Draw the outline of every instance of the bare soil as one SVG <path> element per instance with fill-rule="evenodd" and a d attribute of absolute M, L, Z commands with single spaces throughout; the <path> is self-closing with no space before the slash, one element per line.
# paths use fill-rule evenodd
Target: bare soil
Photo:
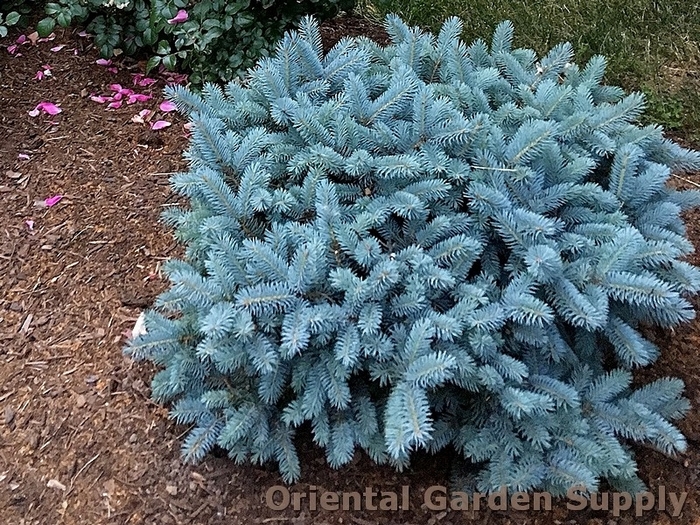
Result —
<path fill-rule="evenodd" d="M 282 482 L 274 467 L 237 466 L 224 457 L 208 456 L 199 466 L 184 465 L 180 459 L 180 442 L 185 429 L 167 419 L 167 409 L 148 400 L 153 367 L 132 362 L 121 355 L 125 336 L 139 315 L 167 285 L 159 272 L 163 260 L 181 254 L 181 248 L 159 221 L 161 210 L 177 201 L 169 188 L 169 173 L 187 168 L 181 153 L 188 146 L 182 119 L 175 114 L 160 115 L 174 124 L 160 132 L 130 120 L 143 107 L 158 111 L 164 81 L 138 91 L 153 93 L 154 100 L 110 111 L 90 100 L 91 93 L 106 93 L 114 82 L 133 88 L 131 74 L 139 71 L 140 63 L 124 61 L 115 75 L 94 63 L 98 57 L 89 40 L 78 36 L 76 30 L 58 34 L 54 41 L 20 46 L 21 58 L 0 48 L 0 521 L 9 525 L 314 523 L 399 524 L 563 524 L 700 523 L 700 353 L 700 321 L 654 335 L 664 352 L 656 366 L 637 375 L 644 382 L 663 376 L 682 377 L 694 409 L 680 425 L 688 439 L 688 452 L 672 459 L 645 448 L 636 448 L 641 476 L 652 489 L 689 492 L 682 516 L 671 519 L 670 509 L 650 512 L 640 521 L 627 512 L 618 518 L 605 511 L 573 512 L 561 501 L 549 512 L 434 512 L 421 507 L 424 488 L 447 483 L 450 454 L 418 457 L 409 474 L 374 465 L 360 453 L 350 465 L 337 472 L 326 465 L 322 452 L 300 439 L 304 477 L 291 491 L 364 491 L 365 487 L 401 493 L 401 486 L 410 485 L 410 511 L 273 511 L 265 505 L 265 491 Z M 323 25 L 327 47 L 342 36 L 364 34 L 385 42 L 386 34 L 372 22 L 340 18 Z M 27 115 L 42 100 L 59 104 L 63 112 L 53 117 Z M 691 241 L 700 243 L 700 213 L 686 215 Z M 52 66 L 52 76 L 39 81 L 33 78 L 44 63 Z M 37 204 L 58 193 L 64 197 L 56 206 L 43 207 Z M 700 173 L 688 177 L 682 184 L 700 183 Z M 49 49 L 61 43 L 66 46 L 56 53 Z"/>

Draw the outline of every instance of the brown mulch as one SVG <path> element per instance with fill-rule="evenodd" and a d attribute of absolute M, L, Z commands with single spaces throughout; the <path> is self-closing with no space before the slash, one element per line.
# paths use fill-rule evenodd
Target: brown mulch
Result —
<path fill-rule="evenodd" d="M 178 201 L 169 189 L 169 174 L 187 167 L 181 155 L 187 144 L 180 116 L 167 114 L 174 126 L 157 132 L 129 120 L 142 108 L 157 109 L 164 82 L 141 90 L 155 95 L 152 101 L 109 111 L 89 99 L 91 93 L 105 93 L 112 82 L 132 87 L 129 68 L 114 74 L 95 64 L 96 51 L 72 30 L 50 42 L 20 48 L 23 57 L 13 57 L 0 45 L 0 324 L 0 521 L 9 525 L 313 523 L 404 524 L 510 523 L 515 524 L 583 523 L 605 525 L 630 524 L 636 521 L 628 512 L 618 519 L 605 512 L 568 512 L 563 502 L 548 512 L 433 512 L 420 508 L 422 490 L 431 485 L 446 484 L 449 454 L 418 458 L 411 473 L 398 474 L 389 468 L 377 467 L 359 452 L 352 463 L 338 472 L 327 467 L 321 451 L 307 444 L 300 445 L 303 478 L 291 491 L 364 491 L 364 487 L 400 492 L 403 485 L 411 486 L 411 510 L 392 512 L 273 511 L 264 504 L 266 489 L 282 483 L 275 467 L 236 466 L 226 458 L 210 455 L 196 467 L 181 463 L 179 447 L 186 429 L 167 420 L 167 409 L 149 401 L 149 385 L 154 369 L 123 358 L 124 332 L 132 327 L 141 310 L 168 286 L 158 270 L 165 259 L 183 253 L 168 230 L 158 222 L 162 209 Z M 653 488 L 690 492 L 682 517 L 672 520 L 667 511 L 650 512 L 642 522 L 696 524 L 700 518 L 700 419 L 696 407 L 680 425 L 689 441 L 689 452 L 674 460 L 640 447 L 637 452 L 641 476 Z M 700 405 L 700 321 L 658 336 L 665 353 L 654 368 L 639 375 L 646 381 L 666 375 L 684 378 L 693 407 Z M 382 29 L 359 19 L 338 19 L 323 27 L 326 46 L 346 35 L 363 34 L 384 40 Z M 55 117 L 27 115 L 41 100 L 59 103 L 63 111 Z M 700 213 L 688 214 L 689 235 L 697 243 L 700 239 Z M 43 64 L 51 64 L 53 76 L 40 82 L 32 78 Z M 36 204 L 57 193 L 64 199 L 49 209 Z M 49 50 L 59 43 L 67 46 L 56 53 Z"/>

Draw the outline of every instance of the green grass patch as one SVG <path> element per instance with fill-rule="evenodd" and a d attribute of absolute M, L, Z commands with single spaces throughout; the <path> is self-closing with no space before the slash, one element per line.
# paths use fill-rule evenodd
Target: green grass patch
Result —
<path fill-rule="evenodd" d="M 516 29 L 515 45 L 531 48 L 542 54 L 559 42 L 568 41 L 574 46 L 578 63 L 584 62 L 594 55 L 601 54 L 608 58 L 607 82 L 619 85 L 630 91 L 639 89 L 648 95 L 648 117 L 688 138 L 700 138 L 700 48 L 700 3 L 683 0 L 531 0 L 374 0 L 374 6 L 382 14 L 394 12 L 411 24 L 437 31 L 446 17 L 458 15 L 464 22 L 464 38 L 468 43 L 477 38 L 489 38 L 497 24 L 504 19 L 512 20 Z"/>

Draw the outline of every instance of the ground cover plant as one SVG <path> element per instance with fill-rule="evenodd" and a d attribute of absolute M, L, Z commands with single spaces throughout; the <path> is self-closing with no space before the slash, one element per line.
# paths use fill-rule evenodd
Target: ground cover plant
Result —
<path fill-rule="evenodd" d="M 161 64 L 170 70 L 178 69 L 191 73 L 190 81 L 197 85 L 205 81 L 225 81 L 240 75 L 260 57 L 266 55 L 286 30 L 294 25 L 303 14 L 314 14 L 322 18 L 336 15 L 353 7 L 353 0 L 236 0 L 60 0 L 54 2 L 23 0 L 12 0 L 16 5 L 26 8 L 31 5 L 44 10 L 46 16 L 37 23 L 36 29 L 41 37 L 46 37 L 57 27 L 84 25 L 95 37 L 95 42 L 103 58 L 108 59 L 123 53 L 127 55 L 148 55 L 147 72 Z M 11 16 L 16 24 L 16 10 Z"/>
<path fill-rule="evenodd" d="M 296 429 L 308 423 L 333 468 L 349 463 L 359 446 L 376 462 L 406 468 L 415 449 L 436 452 L 450 445 L 480 468 L 477 489 L 547 490 L 560 494 L 579 482 L 594 491 L 603 478 L 622 491 L 643 489 L 628 442 L 643 442 L 669 455 L 685 450 L 686 440 L 672 423 L 689 409 L 679 379 L 665 378 L 632 389 L 631 370 L 654 363 L 660 350 L 639 332 L 642 325 L 672 327 L 694 318 L 689 296 L 700 289 L 700 272 L 681 258 L 692 252 L 680 214 L 699 203 L 697 192 L 674 190 L 667 185 L 671 174 L 700 168 L 700 155 L 665 139 L 659 126 L 638 124 L 644 97 L 602 84 L 606 60 L 594 56 L 584 68 L 574 64 L 572 46 L 562 43 L 540 58 L 530 49 L 513 49 L 513 25 L 500 23 L 490 44 L 461 42 L 462 24 L 452 17 L 435 37 L 390 16 L 386 22 L 392 44 L 384 48 L 366 39 L 344 40 L 324 56 L 316 23 L 307 17 L 298 32 L 287 33 L 272 58 L 263 60 L 242 83 L 206 86 L 201 97 L 184 88 L 171 88 L 172 98 L 193 123 L 189 171 L 173 177 L 173 189 L 190 199 L 191 209 L 171 210 L 166 217 L 187 247 L 186 256 L 165 266 L 172 285 L 145 315 L 145 331 L 131 341 L 127 354 L 162 365 L 152 384 L 155 399 L 174 402 L 173 418 L 194 426 L 182 446 L 186 458 L 198 461 L 217 444 L 238 462 L 276 460 L 285 481 L 296 481 L 302 472 L 294 441 Z"/>

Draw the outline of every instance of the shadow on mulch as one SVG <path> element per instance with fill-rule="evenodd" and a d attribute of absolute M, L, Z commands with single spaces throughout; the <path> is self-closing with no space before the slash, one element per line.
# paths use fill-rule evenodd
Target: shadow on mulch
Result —
<path fill-rule="evenodd" d="M 564 503 L 547 512 L 436 512 L 421 508 L 423 490 L 432 485 L 445 484 L 449 454 L 418 458 L 413 472 L 401 474 L 373 464 L 362 454 L 340 472 L 330 469 L 317 448 L 300 446 L 304 477 L 290 491 L 364 491 L 366 487 L 401 493 L 401 486 L 410 486 L 410 511 L 346 511 L 273 511 L 265 505 L 265 491 L 282 481 L 274 468 L 242 467 L 212 455 L 195 467 L 180 463 L 179 449 L 184 429 L 167 420 L 167 410 L 148 401 L 152 367 L 122 358 L 124 336 L 142 309 L 167 287 L 158 270 L 165 259 L 182 253 L 168 230 L 158 223 L 161 210 L 177 202 L 168 185 L 169 173 L 186 168 L 181 155 L 187 143 L 180 117 L 171 113 L 166 116 L 174 125 L 157 133 L 130 120 L 142 108 L 157 110 L 164 82 L 140 90 L 155 95 L 149 102 L 110 111 L 90 100 L 90 94 L 107 93 L 112 82 L 131 87 L 136 65 L 114 74 L 95 64 L 97 56 L 89 41 L 72 32 L 61 33 L 54 41 L 20 48 L 21 57 L 12 56 L 0 46 L 0 285 L 0 410 L 0 506 L 6 524 L 206 524 L 261 523 L 452 524 L 468 522 L 514 524 L 584 523 L 612 525 L 638 522 L 629 513 L 614 519 L 607 513 L 568 512 Z M 637 451 L 641 473 L 654 492 L 661 484 L 669 491 L 690 491 L 682 518 L 671 520 L 668 511 L 650 512 L 641 523 L 692 523 L 700 517 L 698 490 L 700 421 L 695 410 L 680 424 L 689 440 L 689 452 L 675 461 L 644 449 Z M 694 405 L 700 404 L 699 324 L 695 322 L 660 338 L 664 353 L 655 369 L 637 374 L 646 381 L 665 375 L 683 377 Z M 345 17 L 324 24 L 324 43 L 329 46 L 343 36 L 363 34 L 387 42 L 381 26 Z M 60 104 L 60 115 L 29 117 L 27 113 L 43 100 Z M 700 240 L 700 214 L 688 214 L 690 238 Z M 38 82 L 33 76 L 45 63 L 51 66 L 52 76 Z M 49 209 L 35 204 L 59 193 L 64 199 Z M 49 51 L 58 44 L 66 45 L 58 52 Z"/>

